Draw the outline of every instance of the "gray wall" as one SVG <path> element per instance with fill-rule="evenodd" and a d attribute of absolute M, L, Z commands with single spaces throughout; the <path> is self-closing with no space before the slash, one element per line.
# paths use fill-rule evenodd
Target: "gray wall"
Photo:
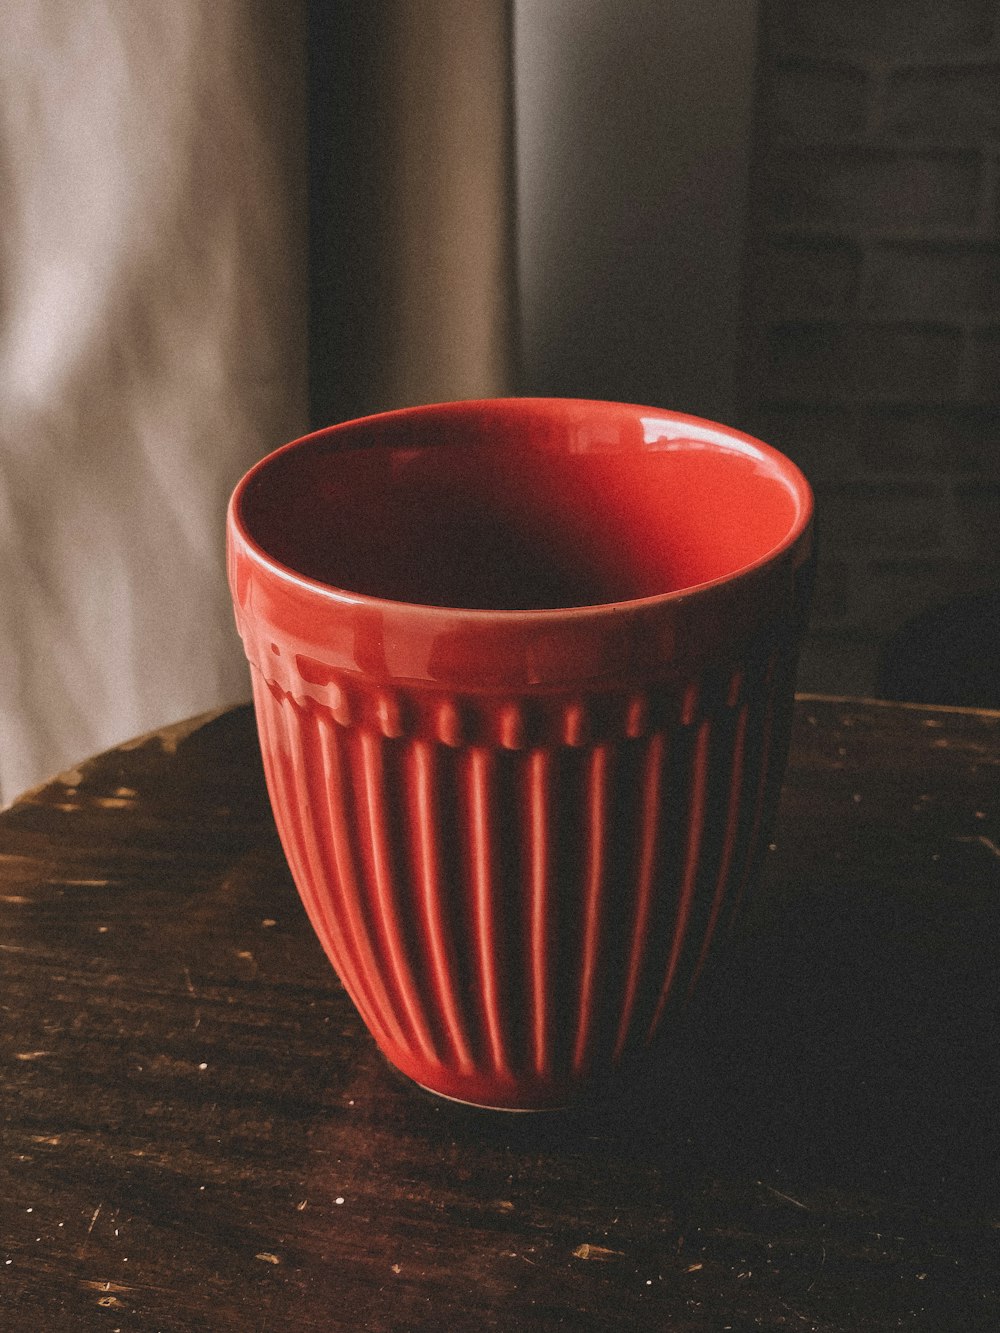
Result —
<path fill-rule="evenodd" d="M 737 410 L 744 259 L 758 5 L 753 0 L 513 0 L 520 323 L 520 386 L 523 391 L 646 402 L 730 421 Z"/>
<path fill-rule="evenodd" d="M 314 424 L 421 401 L 503 393 L 556 394 L 642 401 L 732 420 L 736 404 L 758 0 L 491 0 L 382 0 L 374 6 L 314 4 L 311 9 L 312 269 L 311 380 Z"/>

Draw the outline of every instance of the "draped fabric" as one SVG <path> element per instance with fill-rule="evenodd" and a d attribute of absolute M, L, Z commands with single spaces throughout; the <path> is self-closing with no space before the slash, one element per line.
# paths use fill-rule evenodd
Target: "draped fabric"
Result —
<path fill-rule="evenodd" d="M 0 24 L 0 457 L 0 781 L 5 799 L 89 753 L 162 722 L 244 696 L 247 689 L 222 573 L 220 536 L 228 492 L 247 465 L 306 425 L 305 308 L 304 30 L 295 6 L 195 0 L 135 4 L 127 0 L 34 0 L 5 7 Z"/>
<path fill-rule="evenodd" d="M 210 0 L 19 0 L 0 12 L 0 787 L 2 800 L 122 738 L 248 695 L 246 669 L 232 624 L 222 556 L 224 506 L 235 479 L 259 456 L 310 426 L 407 403 L 523 391 L 639 399 L 726 417 L 733 376 L 756 0 L 632 0 Z"/>
<path fill-rule="evenodd" d="M 499 394 L 513 389 L 514 220 L 511 61 L 512 13 L 508 0 L 383 0 L 367 4 L 314 0 L 310 12 L 311 337 L 310 374 L 312 416 L 321 425 L 390 407 Z"/>

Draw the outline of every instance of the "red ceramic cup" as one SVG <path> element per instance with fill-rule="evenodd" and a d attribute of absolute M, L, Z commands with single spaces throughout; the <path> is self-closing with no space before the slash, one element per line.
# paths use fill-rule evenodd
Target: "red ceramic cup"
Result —
<path fill-rule="evenodd" d="M 586 401 L 527 399 L 455 403 L 394 412 L 321 430 L 267 456 L 237 486 L 228 516 L 228 565 L 237 621 L 249 660 L 267 780 L 281 841 L 312 925 L 373 1037 L 390 1061 L 425 1088 L 474 1104 L 517 1110 L 563 1105 L 643 1049 L 681 1004 L 756 871 L 782 773 L 796 652 L 809 594 L 812 498 L 801 472 L 773 449 L 731 429 L 657 409 Z"/>

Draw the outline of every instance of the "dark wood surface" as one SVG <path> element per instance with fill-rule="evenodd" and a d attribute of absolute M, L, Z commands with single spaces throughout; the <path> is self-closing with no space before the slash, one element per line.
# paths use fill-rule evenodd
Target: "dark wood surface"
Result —
<path fill-rule="evenodd" d="M 1000 1328 L 1000 1022 L 1000 715 L 808 698 L 800 699 L 779 828 L 763 885 L 726 968 L 711 977 L 692 1008 L 687 1029 L 628 1098 L 556 1116 L 480 1114 L 427 1097 L 393 1073 L 375 1051 L 312 936 L 280 854 L 265 798 L 251 715 L 245 707 L 162 731 L 92 760 L 27 796 L 0 817 L 0 952 L 3 1056 L 0 1178 L 0 1328 L 16 1333 L 68 1330 L 602 1330 L 995 1330 Z"/>

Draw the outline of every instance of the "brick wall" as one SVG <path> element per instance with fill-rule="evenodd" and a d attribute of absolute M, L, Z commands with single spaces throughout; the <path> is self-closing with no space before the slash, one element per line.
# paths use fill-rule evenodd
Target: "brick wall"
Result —
<path fill-rule="evenodd" d="M 1000 12 L 995 0 L 765 0 L 749 327 L 752 428 L 800 462 L 818 492 L 822 557 L 812 627 L 799 678 L 804 689 L 865 693 L 873 691 L 880 652 L 891 631 L 918 611 L 967 590 L 1000 587 Z"/>

